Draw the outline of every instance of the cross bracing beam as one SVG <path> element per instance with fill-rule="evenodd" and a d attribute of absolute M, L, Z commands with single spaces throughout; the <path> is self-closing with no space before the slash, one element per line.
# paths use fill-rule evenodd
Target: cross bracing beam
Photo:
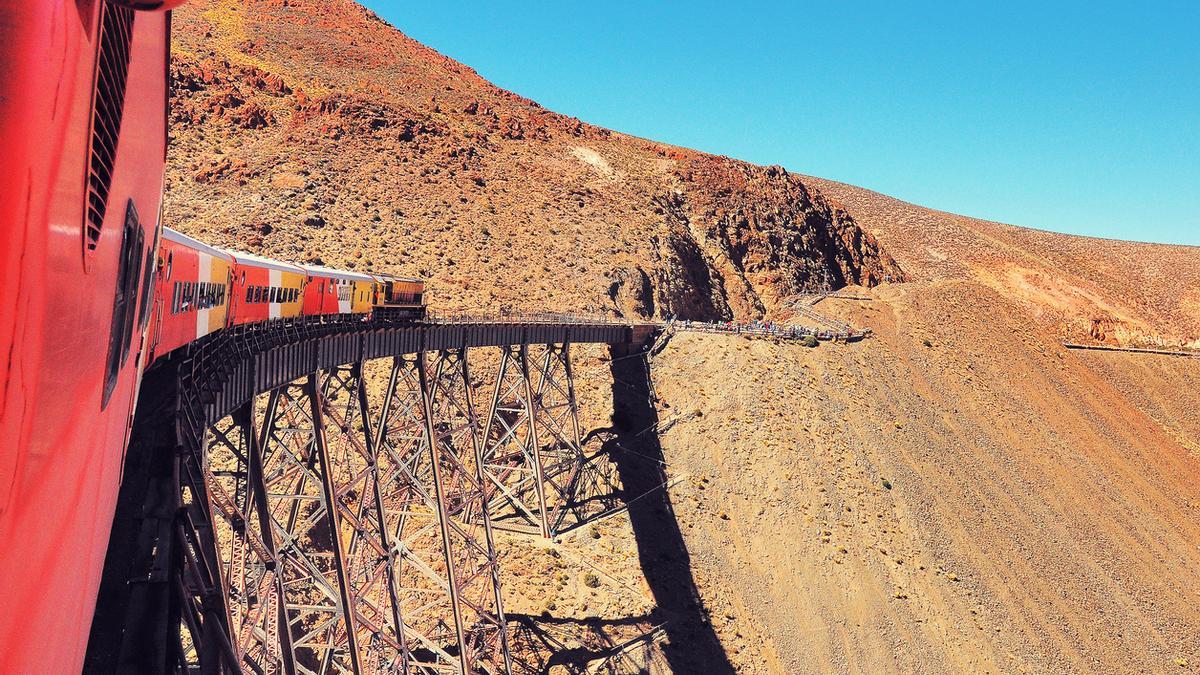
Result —
<path fill-rule="evenodd" d="M 537 354 L 531 360 L 528 345 L 502 346 L 490 408 L 483 428 L 485 489 L 488 493 L 489 513 L 495 522 L 511 529 L 531 528 L 549 539 L 557 535 L 575 499 L 574 491 L 585 471 L 586 459 L 581 443 L 578 410 L 568 344 L 539 345 Z"/>
<path fill-rule="evenodd" d="M 386 373 L 361 362 L 328 369 L 272 389 L 206 428 L 199 458 L 205 513 L 212 513 L 213 587 L 223 589 L 223 615 L 212 625 L 228 625 L 234 660 L 247 672 L 317 674 L 352 672 L 421 673 L 508 673 L 511 665 L 500 584 L 500 569 L 490 520 L 481 418 L 476 414 L 467 349 L 450 349 L 395 357 Z M 528 368 L 517 368 L 528 411 L 533 409 Z M 370 394 L 364 371 L 372 368 L 380 376 L 378 391 Z"/>
<path fill-rule="evenodd" d="M 493 524 L 524 520 L 541 536 L 555 536 L 579 498 L 573 492 L 587 484 L 587 459 L 582 450 L 568 340 L 580 327 L 457 324 L 364 331 L 355 325 L 290 328 L 286 334 L 253 337 L 252 344 L 206 344 L 178 362 L 176 431 L 179 513 L 169 557 L 178 569 L 171 611 L 180 636 L 170 655 L 180 672 L 314 673 L 510 673 L 512 665 Z M 583 327 L 583 341 L 621 341 L 633 333 L 630 326 L 600 325 Z M 499 358 L 479 357 L 486 390 L 473 377 L 475 347 L 498 347 Z"/>

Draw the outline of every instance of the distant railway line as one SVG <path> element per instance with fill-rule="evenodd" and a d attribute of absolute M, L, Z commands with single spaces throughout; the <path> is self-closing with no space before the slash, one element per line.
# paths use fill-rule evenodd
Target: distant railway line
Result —
<path fill-rule="evenodd" d="M 1144 354 L 1168 356 L 1192 358 L 1200 358 L 1200 352 L 1149 348 L 1140 348 L 1116 346 L 1075 343 L 1063 343 L 1064 347 L 1071 350 L 1103 351 L 1110 352 L 1120 352 Z"/>

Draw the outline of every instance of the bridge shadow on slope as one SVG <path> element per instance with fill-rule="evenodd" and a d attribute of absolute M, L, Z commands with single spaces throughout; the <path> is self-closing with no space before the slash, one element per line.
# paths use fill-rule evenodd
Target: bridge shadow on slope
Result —
<path fill-rule="evenodd" d="M 637 545 L 641 567 L 657 605 L 650 620 L 664 626 L 667 639 L 664 652 L 672 671 L 678 673 L 734 673 L 733 669 L 704 609 L 692 574 L 690 557 L 671 502 L 662 450 L 656 433 L 659 417 L 651 398 L 649 366 L 645 357 L 631 356 L 621 348 L 613 347 L 611 365 L 615 437 L 608 439 L 605 450 L 617 468 Z"/>
<path fill-rule="evenodd" d="M 549 615 L 508 614 L 510 639 L 515 655 L 513 672 L 518 675 L 550 675 L 554 673 L 639 673 L 664 672 L 669 664 L 663 663 L 663 657 L 652 649 L 653 644 L 663 637 L 661 628 L 654 625 L 649 614 L 615 619 L 554 617 Z"/>

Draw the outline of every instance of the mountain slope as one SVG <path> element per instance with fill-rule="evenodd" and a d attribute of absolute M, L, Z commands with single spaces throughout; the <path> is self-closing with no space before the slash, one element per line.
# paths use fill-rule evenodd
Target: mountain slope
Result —
<path fill-rule="evenodd" d="M 1130 345 L 1200 347 L 1200 248 L 1129 242 L 1056 234 L 966 217 L 917 206 L 861 188 L 817 178 L 805 179 L 844 204 L 865 228 L 886 242 L 908 270 L 933 281 L 974 279 L 1021 301 L 1038 324 L 1070 340 Z"/>
<path fill-rule="evenodd" d="M 218 243 L 253 247 L 281 257 L 428 276 L 441 306 L 492 310 L 505 305 L 654 316 L 677 314 L 703 319 L 759 316 L 830 272 L 833 282 L 872 285 L 904 274 L 847 213 L 781 167 L 765 168 L 636 139 L 561 116 L 489 84 L 470 70 L 414 42 L 347 0 L 256 2 L 195 2 L 177 15 L 168 214 L 179 227 Z"/>

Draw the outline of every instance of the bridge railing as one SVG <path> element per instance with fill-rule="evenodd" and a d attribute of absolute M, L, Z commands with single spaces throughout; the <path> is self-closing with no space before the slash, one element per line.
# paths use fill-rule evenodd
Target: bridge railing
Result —
<path fill-rule="evenodd" d="M 634 321 L 606 316 L 574 313 L 536 312 L 455 313 L 451 312 L 438 312 L 434 310 L 428 310 L 425 319 L 425 323 L 450 324 L 478 324 L 501 323 L 540 324 L 607 325 L 621 326 L 654 324 L 659 322 L 642 320 Z"/>

